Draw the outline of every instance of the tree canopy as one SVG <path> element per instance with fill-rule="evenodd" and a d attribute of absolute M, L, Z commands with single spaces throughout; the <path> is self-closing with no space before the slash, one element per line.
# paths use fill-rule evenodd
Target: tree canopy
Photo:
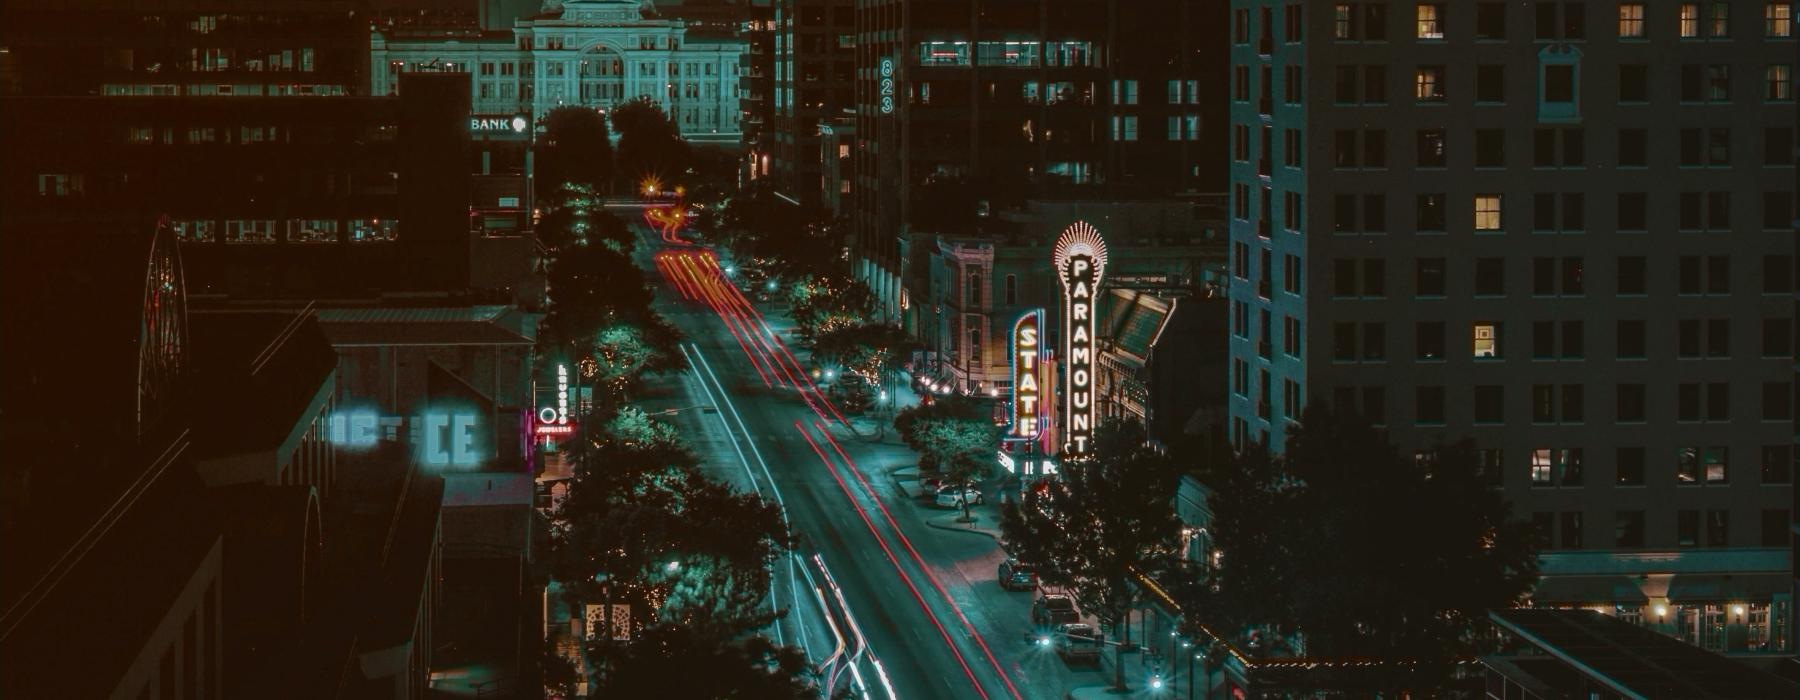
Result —
<path fill-rule="evenodd" d="M 1026 490 L 1020 502 L 1003 507 L 1002 531 L 1015 556 L 1045 565 L 1039 576 L 1047 583 L 1071 588 L 1082 607 L 1118 631 L 1125 616 L 1141 595 L 1134 575 L 1155 573 L 1165 568 L 1177 553 L 1181 525 L 1173 506 L 1180 473 L 1170 461 L 1147 444 L 1143 428 L 1136 420 L 1111 419 L 1099 426 L 1092 458 L 1068 460 L 1059 467 L 1060 477 Z M 1114 682 L 1123 688 L 1122 662 Z"/>
<path fill-rule="evenodd" d="M 656 178 L 663 182 L 680 181 L 690 166 L 692 156 L 678 129 L 658 103 L 645 97 L 620 104 L 611 111 L 612 128 L 619 134 L 616 168 L 621 178 L 635 189 L 645 178 Z"/>
<path fill-rule="evenodd" d="M 835 328 L 818 336 L 813 345 L 812 359 L 816 364 L 841 366 L 845 374 L 853 375 L 873 386 L 880 386 L 882 377 L 903 367 L 910 352 L 917 344 L 905 331 L 895 326 L 873 323 L 860 323 Z"/>
<path fill-rule="evenodd" d="M 705 698 L 751 700 L 816 700 L 819 696 L 816 674 L 799 648 L 777 646 L 763 636 L 727 641 L 683 626 L 672 625 L 651 629 L 625 645 L 596 645 L 595 657 L 603 659 L 607 668 L 595 689 L 594 697 L 643 698 Z"/>
<path fill-rule="evenodd" d="M 802 338 L 809 340 L 838 329 L 864 323 L 875 308 L 876 302 L 873 292 L 862 282 L 846 274 L 813 275 L 788 286 L 788 298 L 792 317 Z"/>
<path fill-rule="evenodd" d="M 1488 610 L 1520 604 L 1536 580 L 1536 539 L 1527 523 L 1512 519 L 1502 495 L 1482 484 L 1473 447 L 1466 440 L 1437 450 L 1433 461 L 1401 456 L 1383 434 L 1361 420 L 1316 406 L 1305 411 L 1302 426 L 1291 434 L 1285 454 L 1275 458 L 1262 449 L 1248 450 L 1231 468 L 1210 475 L 1213 538 L 1221 560 L 1186 603 L 1215 629 L 1257 630 L 1309 656 L 1350 656 L 1418 662 L 1417 666 L 1396 665 L 1397 683 L 1428 684 L 1440 679 L 1453 659 L 1474 654 L 1475 627 Z"/>
<path fill-rule="evenodd" d="M 545 192 L 553 192 L 565 185 L 575 184 L 595 188 L 604 188 L 612 177 L 613 153 L 605 117 L 592 109 L 576 106 L 561 106 L 553 109 L 544 116 L 544 134 L 537 149 L 536 176 L 539 188 Z"/>

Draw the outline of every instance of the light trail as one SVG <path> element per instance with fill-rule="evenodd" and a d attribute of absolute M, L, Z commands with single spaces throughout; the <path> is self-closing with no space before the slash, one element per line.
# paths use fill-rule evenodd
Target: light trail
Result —
<path fill-rule="evenodd" d="M 677 346 L 688 360 L 694 374 L 713 409 L 719 417 L 728 439 L 745 471 L 753 491 L 760 498 L 764 496 L 749 462 L 732 433 L 730 422 L 726 420 L 723 412 L 719 410 L 718 402 L 703 376 L 685 347 Z M 773 575 L 769 585 L 769 605 L 772 613 L 780 613 L 777 604 L 778 596 Z M 785 637 L 778 622 L 775 626 L 778 643 L 785 645 Z M 799 623 L 798 612 L 796 612 L 796 622 L 801 625 L 800 637 L 803 648 L 807 645 L 803 623 Z M 791 558 L 789 564 L 789 582 L 790 588 L 795 584 Z M 781 514 L 784 526 L 788 525 L 785 505 L 781 505 Z M 780 496 L 776 493 L 776 502 L 780 503 Z M 725 389 L 720 385 L 719 390 L 722 395 Z M 698 347 L 694 346 L 694 353 L 698 355 Z M 745 439 L 749 441 L 747 433 Z"/>
<path fill-rule="evenodd" d="M 829 472 L 851 503 L 853 508 L 877 542 L 927 617 L 939 632 L 946 646 L 958 662 L 978 694 L 986 700 L 989 696 L 956 645 L 948 630 L 938 618 L 917 587 L 901 565 L 899 560 L 840 475 L 836 467 L 800 421 L 795 421 L 794 426 L 815 453 L 827 467 Z"/>
<path fill-rule="evenodd" d="M 887 522 L 930 583 L 945 600 L 964 627 L 969 633 L 1013 696 L 1022 700 L 1022 696 L 1003 667 L 994 655 L 982 634 L 971 623 L 926 563 L 869 483 L 860 468 L 822 424 L 814 423 L 816 427 L 840 458 L 846 463 L 851 473 L 869 494 Z"/>

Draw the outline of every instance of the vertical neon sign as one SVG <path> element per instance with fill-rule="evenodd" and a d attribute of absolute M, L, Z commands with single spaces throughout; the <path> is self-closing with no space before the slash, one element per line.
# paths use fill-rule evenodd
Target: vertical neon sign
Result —
<path fill-rule="evenodd" d="M 896 92 L 894 60 L 890 57 L 885 57 L 880 60 L 879 65 L 880 78 L 879 83 L 879 106 L 881 114 L 891 114 L 895 108 L 895 98 Z"/>
<path fill-rule="evenodd" d="M 1037 309 L 1023 314 L 1015 324 L 1012 336 L 1012 375 L 1013 384 L 1011 437 L 1022 439 L 1034 438 L 1040 434 L 1041 388 L 1041 319 L 1044 311 Z"/>
<path fill-rule="evenodd" d="M 1107 257 L 1106 246 L 1098 231 L 1084 221 L 1077 221 L 1064 230 L 1053 249 L 1054 264 L 1064 292 L 1063 374 L 1064 378 L 1063 451 L 1070 456 L 1083 456 L 1091 451 L 1094 417 L 1094 345 L 1097 290 L 1103 278 Z"/>

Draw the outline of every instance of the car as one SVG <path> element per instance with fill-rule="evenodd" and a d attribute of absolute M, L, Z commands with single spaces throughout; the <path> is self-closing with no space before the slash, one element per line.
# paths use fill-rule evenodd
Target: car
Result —
<path fill-rule="evenodd" d="M 977 505 L 983 503 L 983 497 L 980 491 L 971 487 L 943 486 L 936 491 L 935 504 L 941 508 L 960 508 L 966 503 L 970 505 Z"/>
<path fill-rule="evenodd" d="M 1046 626 L 1080 623 L 1080 614 L 1071 596 L 1061 594 L 1042 594 L 1035 600 L 1031 612 L 1031 619 L 1034 624 Z"/>
<path fill-rule="evenodd" d="M 948 481 L 940 477 L 924 477 L 919 480 L 920 487 L 922 492 L 935 494 L 938 491 L 951 485 Z"/>
<path fill-rule="evenodd" d="M 1054 644 L 1057 654 L 1067 662 L 1080 661 L 1098 664 L 1104 644 L 1103 634 L 1093 625 L 1084 623 L 1061 624 L 1054 638 Z"/>
<path fill-rule="evenodd" d="M 1038 566 L 1021 562 L 1016 559 L 1009 558 L 998 565 L 997 578 L 1001 588 L 1008 590 L 1034 590 L 1038 583 Z"/>

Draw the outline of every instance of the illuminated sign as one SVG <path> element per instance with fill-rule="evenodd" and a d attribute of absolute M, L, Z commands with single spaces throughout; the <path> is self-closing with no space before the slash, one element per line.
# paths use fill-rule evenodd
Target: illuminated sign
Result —
<path fill-rule="evenodd" d="M 1012 375 L 1013 384 L 1011 437 L 1027 439 L 1037 437 L 1041 431 L 1041 362 L 1042 347 L 1040 326 L 1043 313 L 1041 309 L 1028 312 L 1021 316 L 1015 324 L 1012 336 Z"/>
<path fill-rule="evenodd" d="M 416 448 L 415 457 L 419 462 L 437 466 L 478 466 L 486 455 L 477 444 L 479 420 L 476 413 L 469 411 L 426 410 L 416 417 L 382 416 L 370 411 L 337 412 L 329 416 L 327 423 L 329 441 L 338 447 L 356 450 L 372 448 L 382 440 L 398 441 L 402 437 Z"/>
<path fill-rule="evenodd" d="M 538 422 L 545 424 L 566 424 L 569 392 L 569 378 L 567 364 L 558 364 L 557 371 L 556 405 L 541 407 L 538 413 Z"/>
<path fill-rule="evenodd" d="M 1064 407 L 1062 427 L 1065 454 L 1084 455 L 1091 451 L 1094 417 L 1094 366 L 1097 292 L 1104 275 L 1107 258 L 1106 246 L 1098 231 L 1084 221 L 1077 221 L 1062 232 L 1053 250 L 1054 265 L 1064 290 L 1063 347 Z"/>
<path fill-rule="evenodd" d="M 510 133 L 521 134 L 525 132 L 529 126 L 529 118 L 522 114 L 516 115 L 472 115 L 469 122 L 469 128 L 472 133 Z"/>
<path fill-rule="evenodd" d="M 879 67 L 880 75 L 879 88 L 880 110 L 881 114 L 890 114 L 894 111 L 896 90 L 895 79 L 895 67 L 893 59 L 884 57 L 880 60 Z"/>

